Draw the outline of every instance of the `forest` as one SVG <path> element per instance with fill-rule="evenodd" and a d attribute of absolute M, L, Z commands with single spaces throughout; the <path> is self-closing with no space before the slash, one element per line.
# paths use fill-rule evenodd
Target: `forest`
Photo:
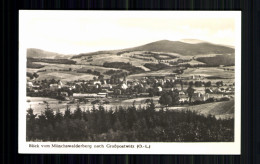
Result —
<path fill-rule="evenodd" d="M 104 68 L 105 67 L 112 68 L 117 68 L 126 70 L 130 72 L 130 74 L 141 73 L 145 71 L 142 69 L 143 68 L 133 66 L 133 65 L 129 63 L 119 62 L 107 62 L 103 63 Z"/>
<path fill-rule="evenodd" d="M 55 59 L 41 58 L 27 58 L 27 63 L 30 62 L 28 63 L 33 62 L 40 62 L 49 63 L 64 64 L 76 64 L 76 61 L 75 61 L 68 59 Z"/>
<path fill-rule="evenodd" d="M 229 55 L 217 55 L 213 57 L 200 57 L 195 60 L 202 62 L 206 64 L 206 66 L 211 66 L 212 68 L 212 66 L 216 67 L 220 65 L 230 66 L 234 66 L 235 64 L 235 55 L 233 54 Z"/>
<path fill-rule="evenodd" d="M 143 65 L 153 71 L 156 71 L 164 69 L 171 68 L 171 67 L 165 64 L 161 63 L 157 64 L 153 63 L 147 63 Z"/>
<path fill-rule="evenodd" d="M 211 115 L 205 116 L 189 110 L 177 111 L 165 109 L 156 110 L 153 101 L 151 100 L 146 108 L 136 108 L 134 102 L 132 107 L 117 107 L 113 110 L 106 110 L 103 106 L 95 107 L 94 104 L 91 110 L 81 110 L 79 103 L 73 113 L 68 105 L 63 115 L 59 110 L 54 112 L 46 101 L 46 109 L 39 115 L 34 114 L 32 108 L 27 109 L 26 124 L 26 141 L 49 141 L 56 142 L 61 141 L 66 142 L 73 141 L 77 142 L 81 141 L 98 142 L 234 142 L 234 119 L 217 119 Z"/>

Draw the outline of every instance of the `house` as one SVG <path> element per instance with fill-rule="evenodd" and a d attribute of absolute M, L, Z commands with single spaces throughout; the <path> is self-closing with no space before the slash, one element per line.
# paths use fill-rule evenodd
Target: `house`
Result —
<path fill-rule="evenodd" d="M 99 84 L 90 84 L 89 83 L 88 88 L 99 88 Z"/>
<path fill-rule="evenodd" d="M 194 80 L 200 80 L 205 78 L 200 75 L 193 75 L 192 78 Z"/>
<path fill-rule="evenodd" d="M 200 101 L 205 101 L 209 98 L 209 94 L 208 93 L 204 94 L 204 95 L 198 92 L 196 94 L 195 92 L 192 98 L 194 102 L 195 101 L 197 100 Z"/>
<path fill-rule="evenodd" d="M 179 95 L 185 95 L 185 92 L 181 91 L 180 90 Z"/>
<path fill-rule="evenodd" d="M 94 81 L 93 84 L 96 85 L 98 84 L 101 85 L 101 82 L 99 81 Z"/>
<path fill-rule="evenodd" d="M 121 86 L 122 89 L 126 90 L 128 87 L 126 83 L 123 83 Z"/>
<path fill-rule="evenodd" d="M 97 95 L 98 97 L 102 97 L 103 98 L 108 96 L 108 93 L 98 93 Z"/>
<path fill-rule="evenodd" d="M 73 93 L 73 97 L 76 98 L 104 98 L 108 95 L 107 94 L 99 93 L 100 94 L 92 93 Z"/>
<path fill-rule="evenodd" d="M 62 88 L 57 84 L 50 84 L 50 90 L 54 91 L 60 89 L 58 88 Z"/>
<path fill-rule="evenodd" d="M 103 84 L 101 87 L 101 88 L 106 89 L 112 89 L 114 87 L 112 85 L 108 84 Z"/>
<path fill-rule="evenodd" d="M 183 102 L 182 103 L 186 101 L 189 101 L 189 99 L 188 95 L 179 95 L 179 102 Z"/>
<path fill-rule="evenodd" d="M 64 85 L 61 80 L 60 82 L 59 80 L 58 84 L 60 87 L 61 89 Z"/>
<path fill-rule="evenodd" d="M 61 96 L 63 96 L 67 97 L 68 96 L 68 92 L 61 92 L 61 94 L 60 92 Z"/>
<path fill-rule="evenodd" d="M 37 90 L 41 88 L 41 86 L 39 85 L 33 85 L 32 89 L 33 88 L 35 90 Z"/>
<path fill-rule="evenodd" d="M 27 87 L 33 87 L 33 83 L 31 82 L 27 82 Z"/>
<path fill-rule="evenodd" d="M 213 90 L 211 89 L 206 89 L 205 92 L 208 93 L 213 93 Z"/>
<path fill-rule="evenodd" d="M 162 92 L 162 87 L 158 86 L 157 89 L 159 92 Z"/>
<path fill-rule="evenodd" d="M 149 95 L 149 93 L 140 93 L 136 95 L 139 97 L 148 97 Z"/>

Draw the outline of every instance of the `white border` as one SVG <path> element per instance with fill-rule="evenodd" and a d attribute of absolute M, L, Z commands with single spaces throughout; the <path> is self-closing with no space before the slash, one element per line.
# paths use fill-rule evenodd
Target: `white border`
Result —
<path fill-rule="evenodd" d="M 26 55 L 21 55 L 26 53 L 26 47 L 20 47 L 21 44 L 19 42 L 19 133 L 19 139 L 18 151 L 19 153 L 42 154 L 111 154 L 220 154 L 220 155 L 224 154 L 228 155 L 230 154 L 234 154 L 238 155 L 241 154 L 241 11 L 217 11 L 213 12 L 197 11 L 165 11 L 151 11 L 154 12 L 159 12 L 165 14 L 172 12 L 180 14 L 184 16 L 188 17 L 192 15 L 196 15 L 200 12 L 204 12 L 208 17 L 212 16 L 223 17 L 227 14 L 230 16 L 234 17 L 236 25 L 235 28 L 236 37 L 235 54 L 236 55 L 235 60 L 235 142 L 231 142 L 201 143 L 182 143 L 178 142 L 174 143 L 142 143 L 130 142 L 126 143 L 118 142 L 26 142 L 26 110 L 24 109 L 26 101 Z M 92 148 L 43 148 L 40 146 L 45 145 L 50 145 L 52 144 L 67 144 L 92 145 Z M 106 148 L 109 144 L 111 145 L 115 144 L 120 145 L 126 144 L 134 145 L 136 148 Z M 38 144 L 40 148 L 29 148 L 29 144 Z M 139 144 L 150 146 L 150 148 L 137 148 Z M 105 148 L 93 148 L 95 145 L 99 145 L 103 144 Z M 21 36 L 21 32 L 23 29 L 19 28 L 19 39 Z M 135 16 L 139 16 L 134 11 L 130 11 Z M 20 25 L 23 20 L 20 16 L 19 23 Z M 144 11 L 143 14 L 149 14 L 149 11 Z M 110 12 L 114 12 L 118 15 L 118 11 L 108 11 Z M 29 11 L 20 11 L 19 14 L 23 13 Z M 46 11 L 40 11 L 44 13 Z M 107 12 L 106 10 L 101 12 Z M 120 12 L 126 12 L 125 10 Z"/>

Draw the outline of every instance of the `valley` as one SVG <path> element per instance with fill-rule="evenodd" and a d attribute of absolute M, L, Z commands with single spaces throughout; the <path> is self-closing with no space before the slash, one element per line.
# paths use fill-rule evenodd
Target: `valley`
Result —
<path fill-rule="evenodd" d="M 106 100 L 110 102 L 109 107 L 123 106 L 135 102 L 142 105 L 144 101 L 136 101 L 139 99 L 145 100 L 157 97 L 155 104 L 158 109 L 168 107 L 168 109 L 174 108 L 187 109 L 187 104 L 189 109 L 199 111 L 191 102 L 199 101 L 201 103 L 200 108 L 205 108 L 207 114 L 220 115 L 225 113 L 210 112 L 216 110 L 214 103 L 217 104 L 220 99 L 224 97 L 228 98 L 228 102 L 234 102 L 234 80 L 235 76 L 234 63 L 234 50 L 233 48 L 201 42 L 195 44 L 189 43 L 163 40 L 137 47 L 110 51 L 101 51 L 90 53 L 84 53 L 76 55 L 64 55 L 37 49 L 28 49 L 27 54 L 27 97 L 45 97 L 54 98 L 58 108 L 64 110 L 66 105 L 71 101 L 73 105 L 87 100 L 87 106 L 83 104 L 81 105 L 91 107 L 91 102 L 95 100 Z M 158 99 L 164 94 L 170 94 L 171 91 L 178 94 L 179 101 L 166 104 L 159 103 Z M 194 87 L 193 99 L 189 100 L 190 99 L 187 92 L 188 87 Z M 38 108 L 42 110 L 43 106 L 39 107 L 33 101 L 34 99 L 29 98 L 28 106 L 34 104 L 32 108 Z M 88 97 L 83 94 L 99 94 L 103 93 L 106 97 Z M 213 104 L 206 103 L 206 99 L 213 98 Z M 73 96 L 81 93 L 80 97 Z"/>

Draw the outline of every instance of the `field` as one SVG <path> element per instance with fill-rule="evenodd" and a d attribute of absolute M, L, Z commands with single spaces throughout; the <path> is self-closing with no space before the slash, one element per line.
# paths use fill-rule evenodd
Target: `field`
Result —
<path fill-rule="evenodd" d="M 189 110 L 198 112 L 199 114 L 208 115 L 210 114 L 213 115 L 217 118 L 233 118 L 234 116 L 234 100 L 229 100 L 231 101 L 217 102 L 210 103 L 204 104 L 191 106 L 175 107 L 166 107 L 170 110 Z M 54 109 L 55 112 L 58 108 L 63 114 L 65 110 L 68 102 L 69 101 L 63 101 L 62 103 L 58 103 L 58 100 L 53 99 L 49 98 L 39 97 L 27 97 L 28 103 L 27 101 L 27 106 L 26 110 L 31 106 L 32 110 L 33 108 L 35 114 L 39 114 L 42 113 L 40 112 L 45 110 L 46 106 L 47 105 L 43 103 L 43 101 L 47 101 L 52 109 Z M 145 102 L 146 99 L 153 99 L 156 106 L 156 110 L 160 110 L 162 108 L 161 107 L 158 103 L 159 97 L 148 97 L 144 98 L 124 99 L 117 99 L 115 98 L 111 99 L 107 99 L 112 103 L 103 105 L 106 110 L 113 109 L 114 111 L 116 107 L 122 106 L 126 107 L 128 106 L 132 106 L 134 101 L 135 101 L 135 105 L 137 109 L 140 107 L 144 107 L 147 105 Z M 83 110 L 91 110 L 93 106 L 90 102 L 93 100 L 91 98 L 89 103 L 81 103 L 80 106 Z M 68 104 L 73 112 L 76 108 L 76 104 Z M 96 108 L 98 108 L 98 105 L 95 105 Z"/>
<path fill-rule="evenodd" d="M 181 63 L 178 65 L 183 65 L 188 64 L 192 66 L 200 65 L 204 65 L 206 64 L 195 60 L 192 60 L 188 62 Z"/>
<path fill-rule="evenodd" d="M 235 76 L 234 71 L 226 71 L 221 68 L 213 67 L 203 67 L 199 68 L 189 68 L 184 71 L 183 76 L 185 76 L 198 75 L 206 77 L 214 76 L 220 78 L 234 79 L 234 77 L 235 79 L 234 74 Z"/>
<path fill-rule="evenodd" d="M 98 77 L 96 76 L 91 74 L 81 73 L 73 72 L 63 71 L 60 71 L 56 72 L 40 72 L 39 74 L 39 78 L 36 79 L 38 80 L 42 80 L 46 79 L 48 80 L 52 79 L 66 81 L 64 82 L 79 80 L 92 80 L 94 76 L 95 77 Z"/>
<path fill-rule="evenodd" d="M 217 118 L 221 118 L 223 119 L 230 118 L 234 118 L 234 100 L 229 100 L 231 101 L 217 102 L 209 103 L 205 104 L 197 105 L 186 107 L 170 107 L 167 109 L 174 110 L 187 110 L 195 111 L 201 114 L 205 115 L 209 115 L 209 114 L 213 115 Z"/>
<path fill-rule="evenodd" d="M 115 54 L 102 54 L 100 55 L 95 55 L 95 56 L 92 60 L 94 61 L 86 62 L 89 64 L 102 66 L 105 62 L 123 62 L 128 63 L 128 62 L 135 66 L 142 66 L 144 63 L 144 61 L 140 59 L 133 58 L 126 56 L 119 56 Z M 79 61 L 79 58 L 77 61 L 79 64 L 82 63 L 82 57 Z M 84 60 L 83 61 L 84 63 Z"/>
<path fill-rule="evenodd" d="M 50 98 L 42 97 L 27 97 L 26 110 L 30 108 L 30 105 L 36 115 L 37 114 L 41 114 L 41 112 L 45 110 L 46 106 L 46 104 L 42 101 L 47 101 L 49 104 L 50 108 L 52 108 L 55 112 L 58 108 L 60 111 L 60 112 L 64 113 L 67 105 L 68 104 L 70 107 L 73 112 L 75 110 L 77 105 L 76 103 L 72 104 L 69 104 L 69 101 L 62 101 L 60 104 L 58 100 Z M 126 107 L 134 105 L 133 104 L 133 101 L 137 101 L 136 102 L 135 104 L 136 108 L 142 107 L 146 107 L 145 100 L 149 98 L 150 100 L 150 96 L 146 98 L 128 99 L 110 98 L 112 99 L 99 99 L 102 100 L 107 100 L 111 103 L 107 104 L 103 104 L 105 110 L 113 109 L 114 111 L 117 107 L 122 106 Z M 93 106 L 91 103 L 91 101 L 97 100 L 95 99 L 87 99 L 90 101 L 86 103 L 81 103 L 80 106 L 82 110 L 91 110 Z M 158 101 L 159 97 L 155 97 L 152 99 L 156 100 L 154 102 Z M 95 108 L 98 108 L 99 105 L 97 104 L 96 103 Z"/>
<path fill-rule="evenodd" d="M 162 70 L 148 72 L 137 74 L 131 75 L 126 78 L 130 79 L 141 79 L 146 76 L 167 76 L 175 74 L 176 73 L 173 73 L 174 68 L 171 68 Z"/>

